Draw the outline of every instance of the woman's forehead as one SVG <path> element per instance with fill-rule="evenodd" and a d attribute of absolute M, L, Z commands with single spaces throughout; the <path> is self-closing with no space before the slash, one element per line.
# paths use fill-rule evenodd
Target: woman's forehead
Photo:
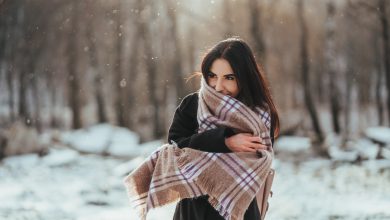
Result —
<path fill-rule="evenodd" d="M 211 72 L 217 75 L 222 75 L 222 76 L 226 75 L 230 75 L 232 74 L 234 75 L 233 69 L 232 68 L 228 61 L 224 59 L 216 59 L 212 64 L 211 68 L 210 69 Z"/>

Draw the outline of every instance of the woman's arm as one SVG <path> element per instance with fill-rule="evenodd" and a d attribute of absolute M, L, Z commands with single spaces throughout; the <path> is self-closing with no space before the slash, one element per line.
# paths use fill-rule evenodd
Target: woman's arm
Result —
<path fill-rule="evenodd" d="M 220 152 L 222 153 L 231 152 L 225 143 L 225 138 L 232 136 L 234 133 L 231 128 L 224 127 L 220 127 L 215 129 L 207 130 L 201 133 L 197 133 L 198 125 L 196 115 L 197 117 L 197 94 L 195 93 L 189 95 L 185 97 L 175 112 L 172 123 L 169 129 L 168 140 L 170 143 L 174 142 L 181 148 L 188 147 L 199 150 L 203 151 L 212 152 Z"/>

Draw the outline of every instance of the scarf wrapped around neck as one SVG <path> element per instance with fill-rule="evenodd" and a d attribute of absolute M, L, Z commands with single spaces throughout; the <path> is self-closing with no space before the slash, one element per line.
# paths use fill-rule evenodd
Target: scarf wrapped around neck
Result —
<path fill-rule="evenodd" d="M 205 195 L 209 195 L 208 201 L 219 213 L 223 217 L 228 220 L 241 220 L 249 205 L 258 193 L 270 170 L 273 157 L 272 143 L 270 137 L 270 116 L 267 111 L 257 108 L 257 113 L 236 99 L 219 93 L 209 86 L 202 77 L 198 106 L 197 118 L 199 126 L 198 133 L 221 126 L 229 127 L 238 132 L 251 133 L 262 138 L 262 144 L 267 146 L 269 150 L 260 150 L 255 153 L 251 152 L 227 153 L 210 153 L 188 148 L 180 148 L 173 144 L 165 144 L 154 152 L 136 169 L 129 174 L 124 180 L 131 206 L 136 209 L 142 219 L 146 219 L 147 213 L 150 209 L 168 204 L 186 198 L 193 198 Z"/>

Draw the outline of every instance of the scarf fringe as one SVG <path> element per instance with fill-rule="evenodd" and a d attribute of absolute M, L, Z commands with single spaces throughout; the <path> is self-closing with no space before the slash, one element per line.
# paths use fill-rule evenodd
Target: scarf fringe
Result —
<path fill-rule="evenodd" d="M 243 209 L 237 210 L 237 215 L 233 215 L 236 213 L 230 213 L 219 203 L 217 199 L 210 197 L 209 197 L 208 201 L 214 208 L 214 209 L 218 211 L 221 216 L 226 220 L 236 220 L 243 219 L 246 210 L 241 210 Z"/>

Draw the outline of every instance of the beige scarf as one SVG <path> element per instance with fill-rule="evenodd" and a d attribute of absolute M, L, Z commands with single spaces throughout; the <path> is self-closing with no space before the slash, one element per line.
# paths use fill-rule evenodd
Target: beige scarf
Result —
<path fill-rule="evenodd" d="M 243 219 L 244 213 L 264 182 L 271 168 L 273 153 L 269 130 L 270 119 L 269 114 L 265 111 L 254 112 L 242 103 L 234 98 L 220 94 L 210 87 L 202 77 L 201 87 L 199 94 L 198 114 L 199 132 L 221 126 L 231 127 L 237 131 L 251 133 L 262 138 L 263 144 L 268 146 L 269 151 L 263 150 L 253 153 L 245 152 L 237 153 L 209 153 L 187 148 L 181 149 L 174 145 L 167 144 L 162 146 L 153 153 L 136 169 L 124 179 L 130 201 L 131 206 L 138 211 L 142 219 L 146 219 L 147 212 L 151 209 L 186 198 L 192 198 L 207 194 L 211 205 L 226 219 L 230 220 Z"/>

